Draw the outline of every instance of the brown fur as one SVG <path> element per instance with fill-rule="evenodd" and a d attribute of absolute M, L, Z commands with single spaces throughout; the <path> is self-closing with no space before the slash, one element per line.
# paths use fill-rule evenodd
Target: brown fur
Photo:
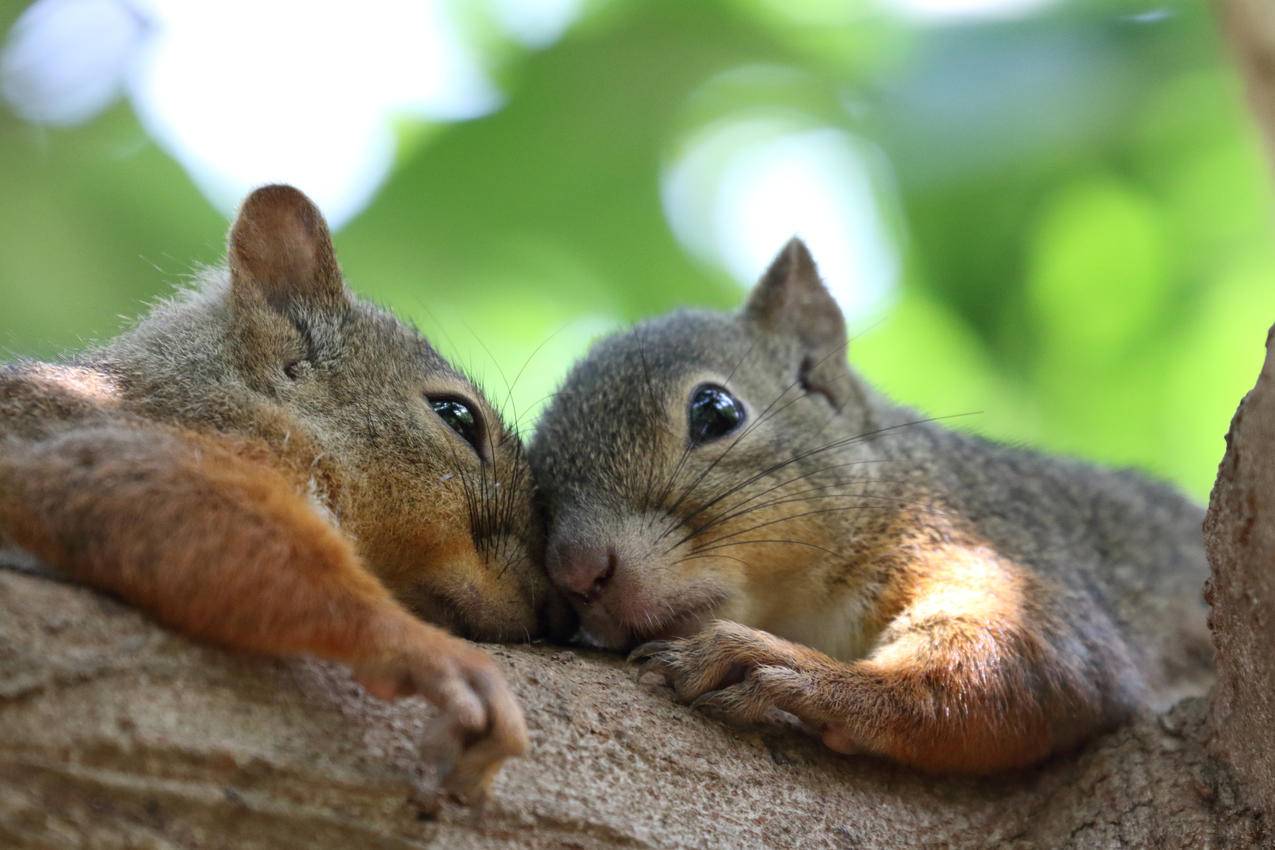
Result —
<path fill-rule="evenodd" d="M 496 666 L 485 653 L 412 615 L 485 639 L 523 639 L 567 624 L 560 602 L 538 570 L 542 542 L 519 444 L 475 387 L 413 332 L 386 312 L 357 300 L 345 289 L 323 218 L 304 195 L 289 187 L 272 185 L 249 196 L 230 235 L 229 272 L 212 271 L 198 288 L 160 306 L 120 338 L 62 364 L 23 362 L 0 368 L 0 548 L 15 547 L 79 581 L 112 592 L 185 634 L 237 649 L 274 655 L 306 654 L 346 663 L 373 692 L 386 698 L 419 692 L 439 706 L 463 751 L 447 786 L 462 797 L 480 794 L 504 758 L 524 752 L 528 741 L 521 713 Z M 432 412 L 427 397 L 463 398 L 487 425 L 476 451 Z"/>
<path fill-rule="evenodd" d="M 1133 476 L 1021 451 L 948 430 L 882 398 L 847 367 L 845 325 L 803 245 L 795 241 L 780 254 L 738 316 L 678 312 L 602 341 L 574 368 L 542 419 L 530 452 L 540 494 L 551 520 L 546 565 L 580 612 L 584 637 L 599 645 L 624 650 L 669 681 L 678 695 L 730 719 L 753 722 L 782 711 L 795 716 L 835 750 L 878 754 L 929 771 L 982 773 L 1019 767 L 1068 749 L 1140 711 L 1204 689 L 1212 673 L 1199 589 L 1205 573 L 1198 508 L 1170 489 Z M 742 429 L 700 445 L 687 437 L 689 398 L 705 382 L 725 387 L 746 405 Z M 605 563 L 611 565 L 584 594 L 580 570 Z"/>

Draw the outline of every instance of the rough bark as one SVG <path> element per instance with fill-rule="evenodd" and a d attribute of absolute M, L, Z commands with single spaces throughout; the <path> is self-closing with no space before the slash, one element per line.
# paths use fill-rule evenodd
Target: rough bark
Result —
<path fill-rule="evenodd" d="M 1210 625 L 1218 652 L 1218 678 L 1212 699 L 1212 719 L 1216 734 L 1212 749 L 1233 767 L 1247 799 L 1266 812 L 1275 812 L 1275 675 L 1275 358 L 1269 353 L 1257 383 L 1238 409 L 1227 436 L 1228 449 L 1219 471 L 1204 526 L 1213 569 L 1207 594 L 1211 605 Z"/>
<path fill-rule="evenodd" d="M 1259 820 L 1239 804 L 1226 773 L 1207 752 L 1206 702 L 1189 700 L 1164 717 L 1149 717 L 1041 770 L 988 781 L 939 781 L 868 760 L 837 757 L 789 732 L 739 733 L 699 716 L 643 685 L 618 660 L 555 648 L 496 648 L 527 709 L 535 750 L 501 774 L 488 805 L 478 813 L 445 806 L 434 820 L 421 820 L 407 798 L 429 785 L 426 706 L 414 700 L 388 705 L 365 696 L 343 671 L 322 664 L 251 659 L 199 646 L 153 625 L 143 616 L 89 590 L 0 570 L 0 846 L 185 847 L 788 847 L 1172 847 L 1241 846 L 1259 836 Z"/>

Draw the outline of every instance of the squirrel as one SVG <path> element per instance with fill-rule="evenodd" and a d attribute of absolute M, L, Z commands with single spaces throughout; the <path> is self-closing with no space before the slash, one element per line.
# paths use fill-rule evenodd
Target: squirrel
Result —
<path fill-rule="evenodd" d="M 344 663 L 370 692 L 384 699 L 419 693 L 441 709 L 443 727 L 458 753 L 442 787 L 460 800 L 480 798 L 504 759 L 524 753 L 529 742 L 520 707 L 488 654 L 444 630 L 483 640 L 518 640 L 571 629 L 569 608 L 542 573 L 543 529 L 533 507 L 529 470 L 521 442 L 477 388 L 402 320 L 354 295 L 345 284 L 324 217 L 306 196 L 291 186 L 270 184 L 247 196 L 229 233 L 226 266 L 202 271 L 195 285 L 156 305 L 120 337 L 59 362 L 18 361 L 0 367 L 0 546 L 77 582 L 112 593 L 186 635 L 230 648 L 278 656 L 308 655 Z"/>
<path fill-rule="evenodd" d="M 1211 676 L 1211 652 L 1201 591 L 1207 572 L 1201 532 L 1202 509 L 1175 490 L 1137 475 L 1010 447 L 946 428 L 888 400 L 849 368 L 845 321 L 802 241 L 794 239 L 778 254 L 737 315 L 682 310 L 597 341 L 568 374 L 537 427 L 529 453 L 540 500 L 549 519 L 546 570 L 578 611 L 583 641 L 621 651 L 672 686 L 677 697 L 726 720 L 745 724 L 795 720 L 835 752 L 875 755 L 934 774 L 984 774 L 1024 767 L 1071 748 L 1139 713 L 1205 690 Z"/>

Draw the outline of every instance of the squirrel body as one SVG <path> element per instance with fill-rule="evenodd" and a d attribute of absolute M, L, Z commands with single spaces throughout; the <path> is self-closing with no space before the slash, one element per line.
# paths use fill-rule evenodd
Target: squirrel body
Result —
<path fill-rule="evenodd" d="M 782 251 L 737 316 L 683 310 L 598 342 L 573 369 L 541 420 L 529 454 L 548 521 L 547 571 L 577 607 L 584 637 L 606 648 L 634 650 L 632 657 L 668 680 L 679 697 L 735 721 L 753 722 L 788 713 L 838 751 L 876 754 L 930 771 L 984 773 L 1023 766 L 1068 749 L 1134 714 L 1204 690 L 1211 676 L 1211 654 L 1200 591 L 1206 575 L 1200 508 L 1171 488 L 1140 477 L 1007 446 L 955 431 L 889 401 L 848 368 L 844 321 L 803 244 L 795 240 Z"/>
<path fill-rule="evenodd" d="M 461 798 L 480 795 L 503 759 L 526 750 L 526 731 L 519 707 L 488 655 L 439 627 L 488 640 L 526 639 L 565 623 L 562 604 L 538 567 L 543 540 L 532 510 L 527 468 L 519 443 L 474 385 L 393 314 L 355 297 L 344 284 L 324 220 L 308 199 L 290 186 L 267 186 L 248 196 L 230 233 L 227 267 L 205 271 L 195 286 L 167 300 L 114 340 L 58 363 L 20 361 L 0 367 L 0 549 L 17 549 L 57 572 L 120 596 L 180 632 L 236 649 L 273 655 L 307 654 L 348 664 L 373 694 L 388 697 L 420 693 L 438 705 L 462 752 L 446 783 Z M 432 407 L 436 398 L 471 417 L 449 426 Z"/>

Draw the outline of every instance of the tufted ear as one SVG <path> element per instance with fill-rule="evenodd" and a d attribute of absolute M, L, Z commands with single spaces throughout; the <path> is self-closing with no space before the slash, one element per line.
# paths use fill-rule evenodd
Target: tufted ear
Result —
<path fill-rule="evenodd" d="M 781 250 L 753 290 L 745 309 L 745 315 L 768 330 L 798 336 L 812 353 L 821 352 L 826 353 L 846 344 L 846 327 L 840 308 L 820 280 L 813 258 L 804 243 L 794 236 Z"/>
<path fill-rule="evenodd" d="M 317 207 L 302 192 L 288 185 L 268 185 L 253 191 L 244 201 L 229 236 L 228 258 L 233 290 L 237 298 L 247 297 L 262 300 L 281 311 L 298 302 L 317 308 L 332 308 L 343 302 L 346 296 L 327 225 Z"/>
<path fill-rule="evenodd" d="M 798 378 L 806 389 L 824 395 L 835 408 L 845 405 L 850 378 L 844 354 L 847 341 L 846 325 L 839 306 L 820 280 L 813 258 L 803 242 L 794 236 L 781 250 L 752 291 L 744 310 L 744 317 L 767 332 L 798 339 L 802 352 Z"/>

